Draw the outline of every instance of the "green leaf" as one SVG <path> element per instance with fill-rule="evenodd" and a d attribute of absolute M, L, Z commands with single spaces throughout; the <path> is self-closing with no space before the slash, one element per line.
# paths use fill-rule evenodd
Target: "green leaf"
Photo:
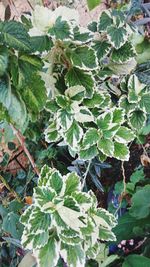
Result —
<path fill-rule="evenodd" d="M 107 30 L 107 36 L 110 42 L 114 48 L 118 49 L 122 46 L 124 45 L 127 40 L 127 35 L 128 37 L 126 29 L 123 27 L 119 27 L 119 28 L 115 26 L 110 26 Z"/>
<path fill-rule="evenodd" d="M 9 213 L 4 217 L 2 225 L 2 229 L 6 232 L 10 234 L 11 234 L 12 237 L 18 239 L 20 238 L 20 232 L 22 229 L 21 224 L 19 222 L 19 215 L 15 214 L 17 213 L 11 212 Z"/>
<path fill-rule="evenodd" d="M 2 46 L 0 46 L 0 77 L 4 75 L 8 66 L 8 52 L 7 48 L 6 48 Z"/>
<path fill-rule="evenodd" d="M 32 233 L 33 234 L 39 231 L 39 230 L 44 232 L 48 231 L 49 228 L 51 224 L 51 219 L 50 214 L 43 213 L 40 208 L 36 207 L 32 210 L 32 214 L 31 212 L 29 220 L 28 222 L 30 226 L 30 230 Z"/>
<path fill-rule="evenodd" d="M 56 102 L 55 99 L 50 99 L 52 100 L 47 100 L 45 107 L 46 110 L 52 113 L 54 113 L 58 111 L 59 107 Z"/>
<path fill-rule="evenodd" d="M 98 153 L 97 148 L 95 145 L 92 146 L 86 149 L 82 149 L 81 147 L 80 152 L 79 154 L 80 158 L 80 159 L 85 160 L 90 160 L 95 157 Z"/>
<path fill-rule="evenodd" d="M 140 99 L 141 98 L 139 94 L 140 94 L 140 92 L 144 89 L 145 85 L 140 83 L 140 82 L 137 76 L 134 74 L 135 75 L 131 75 L 128 81 L 128 92 L 129 90 L 128 97 L 129 103 L 137 103 Z"/>
<path fill-rule="evenodd" d="M 52 211 L 51 205 L 45 205 L 48 204 L 53 200 L 56 195 L 56 193 L 51 187 L 51 189 L 46 186 L 40 186 L 42 187 L 37 187 L 34 189 L 34 193 L 33 195 L 35 199 L 35 204 L 40 207 L 43 212 L 48 212 L 48 213 Z"/>
<path fill-rule="evenodd" d="M 132 254 L 125 258 L 125 260 L 122 266 L 123 267 L 149 267 L 150 265 L 150 259 L 144 256 L 140 255 Z"/>
<path fill-rule="evenodd" d="M 135 137 L 132 131 L 128 128 L 124 126 L 121 126 L 115 135 L 115 140 L 118 142 L 123 143 L 127 143 L 131 142 L 134 138 Z"/>
<path fill-rule="evenodd" d="M 96 68 L 97 68 L 97 61 L 95 53 L 95 51 L 91 48 L 87 46 L 80 46 L 71 51 L 70 58 L 74 66 L 84 70 L 92 70 Z M 86 54 L 86 58 L 85 56 Z"/>
<path fill-rule="evenodd" d="M 49 143 L 58 141 L 60 137 L 59 134 L 55 120 L 54 122 L 50 122 L 50 124 L 46 130 L 45 129 L 44 135 L 45 133 L 45 138 L 46 142 L 47 142 Z"/>
<path fill-rule="evenodd" d="M 37 73 L 32 73 L 34 74 L 30 74 L 30 78 L 29 77 L 28 82 L 26 79 L 25 83 L 20 90 L 21 94 L 22 97 L 26 105 L 27 109 L 31 116 L 31 119 L 35 117 L 37 117 L 37 115 L 44 107 L 46 100 L 47 96 L 46 95 L 46 89 L 44 83 L 44 82 L 41 78 Z M 27 71 L 30 73 L 29 70 Z"/>
<path fill-rule="evenodd" d="M 98 25 L 98 31 L 101 32 L 106 31 L 108 27 L 112 25 L 113 23 L 113 21 L 111 17 L 110 11 L 105 11 L 101 13 L 100 19 Z"/>
<path fill-rule="evenodd" d="M 111 139 L 114 138 L 115 134 L 116 136 L 116 133 L 120 127 L 119 125 L 114 125 L 116 126 L 113 126 L 107 130 L 104 130 L 103 133 L 103 137 L 107 139 Z"/>
<path fill-rule="evenodd" d="M 108 229 L 103 228 L 99 230 L 99 239 L 102 240 L 112 241 L 116 241 L 116 238 L 112 231 L 111 231 Z"/>
<path fill-rule="evenodd" d="M 83 100 L 84 105 L 90 108 L 101 107 L 101 105 L 104 101 L 105 97 L 101 94 L 97 92 L 94 92 L 92 98 L 88 99 L 87 98 Z"/>
<path fill-rule="evenodd" d="M 87 0 L 87 2 L 89 10 L 91 10 L 98 6 L 101 2 L 101 0 Z"/>
<path fill-rule="evenodd" d="M 93 128 L 89 128 L 84 135 L 82 143 L 82 146 L 88 148 L 96 144 L 99 139 L 99 135 L 97 129 Z"/>
<path fill-rule="evenodd" d="M 68 130 L 70 128 L 73 121 L 73 117 L 72 114 L 71 114 L 65 109 L 60 109 L 57 113 L 57 121 L 58 125 L 62 127 L 64 130 Z"/>
<path fill-rule="evenodd" d="M 61 234 L 59 234 L 59 237 L 63 243 L 66 243 L 67 245 L 71 245 L 73 246 L 78 244 L 81 243 L 82 240 L 78 234 L 77 236 L 77 233 L 71 229 L 69 229 L 67 230 L 61 231 Z"/>
<path fill-rule="evenodd" d="M 65 139 L 66 143 L 70 145 L 73 149 L 76 149 L 78 147 L 78 143 L 79 143 L 83 135 L 83 131 L 82 129 L 76 121 L 74 120 L 70 128 L 66 131 L 64 139 Z"/>
<path fill-rule="evenodd" d="M 117 63 L 110 60 L 110 62 L 108 66 L 111 71 L 118 76 L 122 75 L 126 75 L 131 74 L 131 73 L 136 67 L 137 63 L 135 59 L 133 57 L 132 59 L 125 63 Z"/>
<path fill-rule="evenodd" d="M 81 245 L 70 246 L 66 244 L 62 243 L 61 248 L 61 255 L 62 257 L 69 267 L 78 267 L 76 266 L 84 267 L 85 265 L 85 260 L 86 258 L 85 253 Z"/>
<path fill-rule="evenodd" d="M 47 244 L 43 247 L 36 253 L 38 264 L 41 267 L 45 267 L 45 266 L 49 267 L 53 267 L 56 266 L 57 263 L 59 258 L 59 248 L 60 244 L 59 243 L 56 239 L 54 235 L 54 233 L 49 239 Z"/>
<path fill-rule="evenodd" d="M 97 31 L 97 22 L 95 21 L 91 21 L 90 24 L 89 22 L 87 26 L 88 28 L 92 33 L 96 33 Z"/>
<path fill-rule="evenodd" d="M 10 81 L 8 77 L 9 76 L 2 76 L 4 77 L 0 77 L 0 103 L 2 103 L 4 107 L 6 107 L 8 109 L 11 103 L 11 90 Z"/>
<path fill-rule="evenodd" d="M 55 22 L 55 23 L 52 28 L 49 29 L 48 33 L 56 39 L 64 40 L 67 39 L 71 38 L 72 33 L 71 30 L 70 26 L 67 21 L 63 21 L 61 17 L 58 17 Z"/>
<path fill-rule="evenodd" d="M 138 226 L 142 231 L 142 228 L 145 232 L 145 226 L 149 224 L 149 218 L 146 219 L 142 219 L 138 220 L 134 217 L 132 217 L 128 212 L 121 217 L 120 217 L 118 221 L 118 225 L 114 228 L 113 232 L 114 232 L 117 238 L 117 242 L 121 242 L 123 240 L 129 240 L 137 236 L 139 236 L 139 231 L 137 234 L 134 232 L 134 228 Z"/>
<path fill-rule="evenodd" d="M 105 155 L 109 157 L 112 157 L 114 153 L 114 145 L 113 141 L 108 139 L 102 138 L 98 141 L 98 149 Z"/>
<path fill-rule="evenodd" d="M 78 102 L 82 101 L 85 95 L 85 88 L 82 86 L 77 85 L 79 86 L 74 86 L 69 88 L 65 91 L 65 95 L 69 97 L 71 100 L 76 101 L 80 101 Z"/>
<path fill-rule="evenodd" d="M 94 117 L 90 110 L 86 107 L 81 107 L 83 106 L 79 107 L 79 111 L 77 113 L 76 111 L 74 117 L 77 122 L 82 123 L 90 122 L 94 121 Z"/>
<path fill-rule="evenodd" d="M 57 194 L 58 194 L 60 193 L 63 186 L 63 182 L 62 177 L 59 171 L 55 170 L 51 175 L 50 180 L 49 178 L 50 184 L 50 186 L 54 189 Z"/>
<path fill-rule="evenodd" d="M 140 102 L 140 108 L 147 113 L 150 113 L 150 93 L 145 93 L 143 94 L 142 94 Z"/>
<path fill-rule="evenodd" d="M 131 213 L 129 214 L 137 219 L 141 219 L 149 216 L 150 212 L 150 185 L 148 185 L 143 188 L 137 191 L 133 196 L 131 200 L 132 204 L 132 205 L 129 212 Z"/>
<path fill-rule="evenodd" d="M 114 62 L 119 63 L 123 63 L 128 62 L 128 61 L 136 56 L 136 53 L 131 43 L 127 42 L 122 46 L 122 47 L 118 49 L 119 50 L 114 49 L 111 55 L 111 60 Z"/>
<path fill-rule="evenodd" d="M 71 104 L 67 102 L 69 101 L 68 100 L 66 96 L 62 95 L 57 95 L 56 98 L 56 102 L 58 106 L 64 109 L 65 108 L 69 106 Z"/>
<path fill-rule="evenodd" d="M 100 262 L 101 266 L 99 267 L 106 267 L 110 265 L 112 263 L 119 258 L 118 255 L 108 255 L 110 256 L 106 258 L 102 264 Z"/>
<path fill-rule="evenodd" d="M 78 191 L 80 187 L 80 182 L 79 178 L 76 173 L 71 173 L 66 176 L 65 185 L 65 191 L 64 195 L 70 195 L 76 191 Z"/>
<path fill-rule="evenodd" d="M 6 21 L 4 22 L 1 30 L 2 37 L 3 42 L 11 48 L 13 48 L 19 50 L 23 50 L 27 51 L 31 48 L 30 43 L 30 38 L 25 28 L 22 23 L 16 21 L 10 20 L 12 21 Z"/>
<path fill-rule="evenodd" d="M 100 61 L 105 57 L 107 56 L 111 49 L 111 45 L 106 41 L 105 40 L 103 41 L 96 41 L 93 47 L 95 49 L 97 56 L 98 60 Z"/>
<path fill-rule="evenodd" d="M 85 87 L 86 91 L 86 95 L 87 97 L 91 97 L 93 92 L 94 85 L 94 81 L 91 75 L 90 75 L 82 70 L 81 70 L 77 68 L 74 67 L 68 71 L 66 75 L 66 82 L 70 88 L 70 86 L 80 85 L 84 87 Z"/>
<path fill-rule="evenodd" d="M 124 109 L 126 113 L 127 113 L 134 110 L 136 108 L 135 105 L 136 104 L 130 103 L 129 102 L 127 96 L 123 95 L 120 97 L 119 104 L 119 106 L 123 109 Z"/>
<path fill-rule="evenodd" d="M 91 200 L 89 195 L 88 195 L 84 192 L 78 192 L 76 191 L 72 193 L 72 197 L 76 200 L 79 205 L 81 205 L 85 203 L 88 204 L 88 202 L 91 206 L 90 202 L 91 204 Z"/>
<path fill-rule="evenodd" d="M 129 150 L 127 146 L 127 145 L 121 143 L 115 142 L 114 143 L 114 157 L 118 159 L 118 160 L 127 161 L 129 160 Z"/>
<path fill-rule="evenodd" d="M 112 122 L 116 124 L 120 124 L 120 125 L 124 122 L 124 118 L 125 114 L 123 109 L 119 108 L 115 108 L 113 111 L 113 118 Z"/>
<path fill-rule="evenodd" d="M 140 169 L 135 171 L 134 172 L 130 177 L 130 181 L 134 184 L 136 184 L 140 181 L 144 180 L 145 178 L 145 176 L 143 168 Z"/>
<path fill-rule="evenodd" d="M 49 51 L 53 46 L 53 44 L 51 40 L 48 36 L 32 36 L 31 38 L 30 36 L 30 40 L 31 50 L 33 52 L 38 52 L 36 51 L 40 52 Z"/>
<path fill-rule="evenodd" d="M 143 111 L 139 110 L 136 110 L 130 113 L 128 118 L 130 126 L 136 131 L 138 131 L 142 129 L 146 122 L 146 115 Z"/>
<path fill-rule="evenodd" d="M 15 123 L 15 125 L 23 131 L 26 127 L 27 119 L 27 113 L 25 104 L 19 95 L 16 94 L 16 95 L 12 93 L 11 98 L 11 103 L 9 107 L 8 112 L 11 118 Z"/>
<path fill-rule="evenodd" d="M 112 113 L 110 112 L 106 112 L 104 113 L 97 118 L 97 124 L 100 130 L 103 130 L 101 131 L 109 129 L 110 126 L 112 122 Z"/>
<path fill-rule="evenodd" d="M 76 43 L 77 44 L 82 44 L 82 45 L 90 42 L 93 38 L 93 33 L 85 28 L 80 27 L 76 26 L 76 28 L 75 26 L 73 30 L 74 36 L 72 42 Z"/>

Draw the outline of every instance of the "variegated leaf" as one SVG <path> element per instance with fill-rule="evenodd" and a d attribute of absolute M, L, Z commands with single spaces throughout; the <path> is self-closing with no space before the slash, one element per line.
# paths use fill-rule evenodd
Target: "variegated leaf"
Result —
<path fill-rule="evenodd" d="M 128 161 L 129 159 L 129 149 L 126 144 L 118 143 L 119 142 L 114 142 L 114 157 L 119 160 L 124 161 Z"/>
<path fill-rule="evenodd" d="M 92 70 L 97 68 L 98 66 L 97 58 L 95 54 L 95 51 L 91 48 L 87 46 L 80 46 L 71 51 L 70 57 L 71 61 L 74 66 L 84 70 Z"/>
<path fill-rule="evenodd" d="M 107 30 L 107 36 L 110 43 L 111 43 L 114 48 L 118 49 L 122 46 L 124 45 L 127 40 L 128 36 L 127 31 L 125 28 L 126 27 L 121 27 L 113 26 L 114 25 L 110 26 Z"/>
<path fill-rule="evenodd" d="M 78 144 L 80 141 L 83 135 L 83 131 L 82 129 L 76 121 L 74 120 L 71 126 L 65 133 L 65 134 L 64 138 L 67 144 L 74 149 L 77 149 L 78 145 Z"/>

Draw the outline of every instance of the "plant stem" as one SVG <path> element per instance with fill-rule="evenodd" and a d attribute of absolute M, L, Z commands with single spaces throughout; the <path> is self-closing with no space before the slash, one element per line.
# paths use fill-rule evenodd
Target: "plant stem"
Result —
<path fill-rule="evenodd" d="M 0 175 L 0 179 L 3 184 L 8 190 L 9 191 L 10 191 L 17 200 L 18 202 L 22 203 L 22 200 L 21 199 L 15 191 L 15 190 L 12 189 L 4 178 L 4 177 Z"/>
<path fill-rule="evenodd" d="M 126 190 L 126 178 L 125 173 L 124 162 L 122 162 L 121 168 L 122 168 L 123 182 L 124 187 L 123 188 L 122 196 L 125 194 Z"/>
<path fill-rule="evenodd" d="M 25 140 L 24 136 L 20 133 L 20 131 L 15 128 L 14 125 L 10 124 L 11 127 L 13 131 L 21 145 L 31 164 L 35 172 L 39 177 L 40 173 L 35 163 L 33 158 L 30 153 L 25 144 Z"/>
<path fill-rule="evenodd" d="M 124 163 L 122 160 L 121 166 L 123 178 L 123 192 L 122 190 L 120 197 L 121 195 L 121 197 L 119 205 L 114 214 L 114 216 L 116 216 L 118 212 L 121 208 L 122 202 L 122 200 L 125 194 L 126 190 L 126 179 L 125 172 Z"/>
<path fill-rule="evenodd" d="M 91 160 L 89 160 L 87 168 L 85 173 L 84 176 L 82 184 L 82 190 L 83 190 L 86 180 L 90 167 L 91 163 Z"/>

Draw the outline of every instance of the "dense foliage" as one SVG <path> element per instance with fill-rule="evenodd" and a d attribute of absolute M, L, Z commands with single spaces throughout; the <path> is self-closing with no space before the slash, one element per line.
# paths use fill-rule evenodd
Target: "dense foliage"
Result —
<path fill-rule="evenodd" d="M 149 203 L 150 189 L 149 181 L 141 166 L 134 171 L 134 167 L 126 182 L 125 169 L 130 159 L 130 150 L 132 155 L 132 143 L 144 143 L 144 138 L 149 132 L 150 96 L 150 84 L 148 75 L 149 67 L 149 61 L 143 61 L 143 48 L 150 43 L 139 31 L 133 22 L 127 18 L 127 9 L 108 9 L 102 12 L 98 20 L 90 23 L 87 28 L 80 27 L 79 16 L 76 10 L 61 6 L 52 11 L 45 7 L 37 5 L 31 15 L 23 15 L 20 22 L 12 20 L 0 21 L 0 138 L 2 146 L 0 150 L 2 154 L 0 179 L 11 195 L 7 197 L 8 193 L 2 190 L 0 212 L 2 224 L 2 258 L 7 258 L 6 253 L 11 259 L 10 266 L 17 266 L 20 260 L 15 255 L 25 256 L 19 266 L 22 267 L 26 265 L 44 267 L 66 266 L 70 267 L 87 266 L 120 266 L 127 267 L 150 266 L 149 237 L 150 225 L 149 221 L 150 215 Z M 15 158 L 19 141 L 33 168 L 21 165 L 22 170 L 17 172 L 14 178 L 7 168 L 14 152 Z M 119 177 L 118 164 L 122 170 L 124 182 L 116 180 L 103 185 L 100 179 L 101 171 L 112 167 L 108 162 L 115 165 Z M 97 191 L 109 192 L 108 199 L 103 207 L 97 199 Z M 150 163 L 148 152 L 144 146 L 143 162 L 144 166 Z M 93 8 L 101 1 L 88 1 L 89 9 Z M 11 246 L 5 253 L 5 246 L 10 243 L 13 248 L 14 256 L 10 255 Z M 2 267 L 8 266 L 8 262 L 2 261 Z M 132 251 L 134 255 L 128 255 Z M 8 144 L 7 149 L 3 147 Z M 31 251 L 25 255 L 27 250 Z"/>

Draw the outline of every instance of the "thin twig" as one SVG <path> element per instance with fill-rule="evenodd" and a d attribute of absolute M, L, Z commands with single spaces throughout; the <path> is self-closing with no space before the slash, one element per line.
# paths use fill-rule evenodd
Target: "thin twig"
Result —
<path fill-rule="evenodd" d="M 82 184 L 82 189 L 83 189 L 85 184 L 88 173 L 90 168 L 91 162 L 91 161 L 90 159 L 85 173 L 84 176 Z"/>
<path fill-rule="evenodd" d="M 3 184 L 8 190 L 8 191 L 12 193 L 14 197 L 19 201 L 17 202 L 21 202 L 22 204 L 22 200 L 21 199 L 15 191 L 15 190 L 12 189 L 4 178 L 4 177 L 0 175 L 0 179 Z"/>
<path fill-rule="evenodd" d="M 21 145 L 31 164 L 35 172 L 39 177 L 40 173 L 35 163 L 33 158 L 30 153 L 25 144 L 25 140 L 24 136 L 20 133 L 20 131 L 15 128 L 14 125 L 10 124 L 11 127 L 13 131 Z"/>
<path fill-rule="evenodd" d="M 123 180 L 123 187 L 124 185 L 123 189 L 122 196 L 125 194 L 126 190 L 126 178 L 125 173 L 124 162 L 122 162 L 121 166 L 122 170 Z"/>
<path fill-rule="evenodd" d="M 114 214 L 116 216 L 118 212 L 121 208 L 122 202 L 122 200 L 126 192 L 126 179 L 125 172 L 124 163 L 122 160 L 121 166 L 123 178 L 123 191 L 121 193 L 121 197 L 119 205 Z"/>

